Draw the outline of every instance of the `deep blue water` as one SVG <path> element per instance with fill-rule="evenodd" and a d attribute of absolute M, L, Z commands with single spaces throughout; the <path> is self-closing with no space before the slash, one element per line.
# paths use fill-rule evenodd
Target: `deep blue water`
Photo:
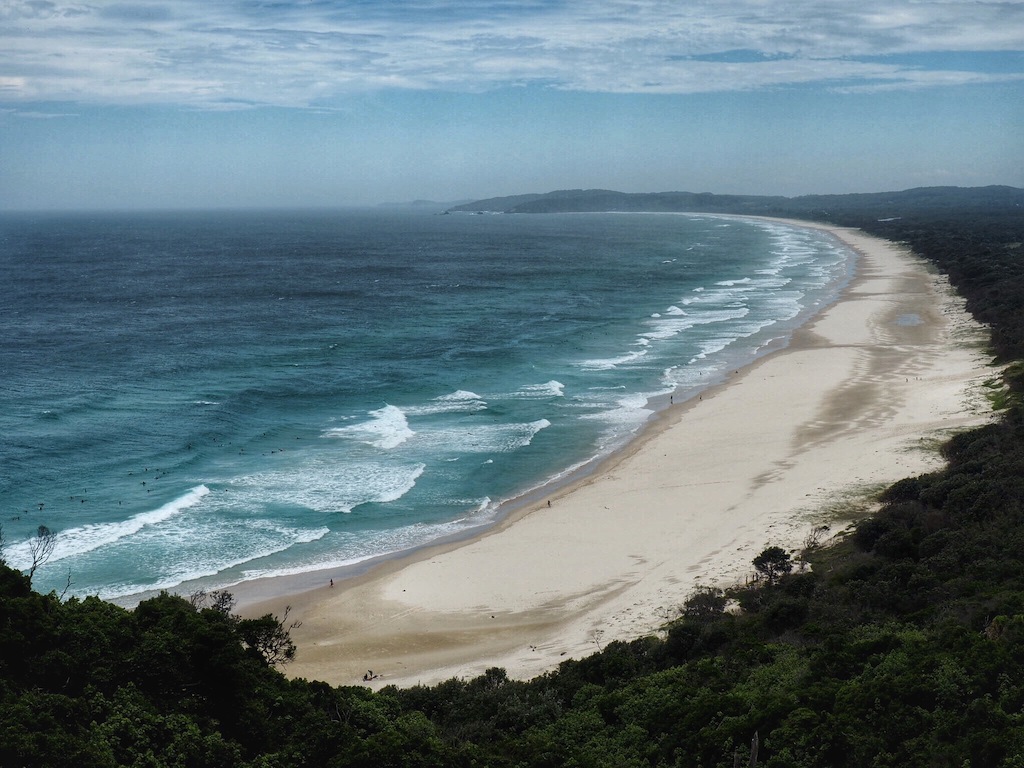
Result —
<path fill-rule="evenodd" d="M 778 224 L 710 216 L 619 214 L 442 216 L 384 211 L 2 215 L 0 221 L 0 510 L 7 562 L 26 569 L 30 562 L 28 540 L 41 524 L 58 531 L 58 548 L 34 578 L 37 588 L 64 590 L 115 598 L 150 590 L 223 586 L 256 576 L 335 568 L 465 531 L 493 520 L 501 503 L 577 469 L 629 440 L 670 392 L 678 403 L 784 341 L 791 330 L 831 300 L 848 274 L 853 254 L 826 233 Z"/>

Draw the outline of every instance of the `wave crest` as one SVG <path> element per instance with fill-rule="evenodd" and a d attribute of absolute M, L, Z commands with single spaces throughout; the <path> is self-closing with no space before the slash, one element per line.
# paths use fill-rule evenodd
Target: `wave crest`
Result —
<path fill-rule="evenodd" d="M 154 510 L 140 513 L 120 522 L 89 524 L 59 532 L 50 563 L 69 557 L 83 555 L 135 534 L 147 527 L 160 524 L 178 515 L 199 503 L 211 491 L 204 484 L 191 489 L 186 493 Z M 13 567 L 23 569 L 31 567 L 32 561 L 30 539 L 10 547 L 6 557 Z"/>
<path fill-rule="evenodd" d="M 385 404 L 385 408 L 369 411 L 370 421 L 348 426 L 329 429 L 324 432 L 325 437 L 341 438 L 352 437 L 382 450 L 391 450 L 404 443 L 416 433 L 409 427 L 405 411 L 395 406 Z"/>

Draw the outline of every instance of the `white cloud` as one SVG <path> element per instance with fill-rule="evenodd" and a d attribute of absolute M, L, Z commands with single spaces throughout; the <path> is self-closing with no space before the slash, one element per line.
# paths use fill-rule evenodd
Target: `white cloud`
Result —
<path fill-rule="evenodd" d="M 176 102 L 209 107 L 244 104 L 316 105 L 351 91 L 384 88 L 479 90 L 534 83 L 567 90 L 680 93 L 762 88 L 811 83 L 855 88 L 908 88 L 1024 76 L 1024 64 L 1017 73 L 945 72 L 862 60 L 870 56 L 937 51 L 1024 51 L 1024 2 L 965 2 L 933 0 L 796 0 L 771 4 L 758 0 L 645 0 L 569 0 L 560 3 L 503 1 L 348 3 L 320 1 L 270 3 L 179 0 L 173 3 L 63 3 L 46 0 L 17 0 L 0 5 L 0 99 L 117 103 Z M 714 56 L 735 50 L 754 53 L 745 57 Z"/>

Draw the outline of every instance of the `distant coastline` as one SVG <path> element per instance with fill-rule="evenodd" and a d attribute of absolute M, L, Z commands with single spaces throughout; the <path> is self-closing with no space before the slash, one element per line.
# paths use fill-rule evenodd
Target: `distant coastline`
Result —
<path fill-rule="evenodd" d="M 999 185 L 980 187 L 923 187 L 893 192 L 861 193 L 834 195 L 809 195 L 794 197 L 714 194 L 672 191 L 649 193 L 631 193 L 597 189 L 560 190 L 544 193 L 488 198 L 449 207 L 450 212 L 551 213 L 615 211 L 724 213 L 776 217 L 791 217 L 821 221 L 830 219 L 837 210 L 845 216 L 856 215 L 896 218 L 921 210 L 989 213 L 1006 210 L 1020 210 L 1024 205 L 1024 189 Z"/>

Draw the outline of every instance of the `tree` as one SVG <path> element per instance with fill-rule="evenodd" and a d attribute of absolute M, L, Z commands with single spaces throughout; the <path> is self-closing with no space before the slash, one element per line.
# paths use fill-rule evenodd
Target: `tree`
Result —
<path fill-rule="evenodd" d="M 790 555 L 782 547 L 772 546 L 765 549 L 753 559 L 753 564 L 756 570 L 765 577 L 769 585 L 775 584 L 784 574 L 788 574 L 794 568 Z"/>
<path fill-rule="evenodd" d="M 687 597 L 682 608 L 682 616 L 701 624 L 707 624 L 720 617 L 723 613 L 727 604 L 727 599 L 722 589 L 716 587 L 702 586 L 697 586 L 693 592 Z"/>
<path fill-rule="evenodd" d="M 57 537 L 57 532 L 53 531 L 44 525 L 40 525 L 37 530 L 37 535 L 29 543 L 29 547 L 32 558 L 32 562 L 28 574 L 30 581 L 36 570 L 46 562 L 52 554 L 56 545 Z"/>
<path fill-rule="evenodd" d="M 198 589 L 189 596 L 189 601 L 196 610 L 200 610 L 209 608 L 225 616 L 232 616 L 231 611 L 235 604 L 235 600 L 233 594 L 224 590 L 220 590 L 208 591 L 204 589 Z"/>
<path fill-rule="evenodd" d="M 245 646 L 257 652 L 271 666 L 285 664 L 293 660 L 296 652 L 296 647 L 290 636 L 290 630 L 301 626 L 301 622 L 293 621 L 286 629 L 285 625 L 291 608 L 287 606 L 282 620 L 270 614 L 254 619 L 242 619 L 238 621 L 238 632 Z"/>

